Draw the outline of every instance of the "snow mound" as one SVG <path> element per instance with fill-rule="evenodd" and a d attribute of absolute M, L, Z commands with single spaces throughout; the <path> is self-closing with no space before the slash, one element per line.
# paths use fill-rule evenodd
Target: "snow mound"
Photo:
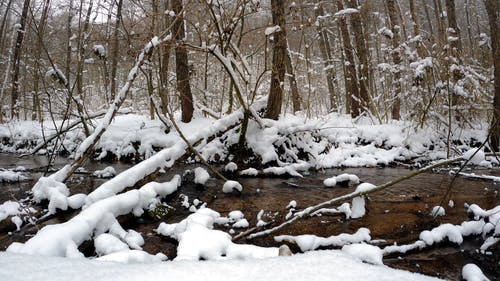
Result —
<path fill-rule="evenodd" d="M 239 182 L 231 180 L 229 180 L 224 183 L 222 190 L 225 193 L 230 193 L 234 190 L 236 190 L 240 192 L 244 189 L 243 188 L 241 184 Z"/>
<path fill-rule="evenodd" d="M 113 262 L 124 263 L 128 264 L 139 263 L 143 263 L 147 264 L 156 263 L 167 260 L 167 256 L 161 253 L 155 254 L 157 255 L 152 255 L 144 251 L 138 250 L 128 250 L 124 251 L 117 252 L 97 258 L 96 260 L 100 261 Z"/>
<path fill-rule="evenodd" d="M 484 275 L 482 271 L 477 265 L 470 263 L 465 265 L 462 269 L 462 277 L 467 281 L 489 281 L 489 279 Z"/>
<path fill-rule="evenodd" d="M 434 206 L 430 214 L 431 214 L 432 217 L 444 216 L 446 214 L 445 209 L 441 206 Z"/>
<path fill-rule="evenodd" d="M 110 178 L 115 176 L 116 175 L 116 171 L 115 170 L 112 166 L 109 166 L 102 170 L 97 170 L 92 174 L 95 176 L 101 178 Z"/>
<path fill-rule="evenodd" d="M 237 164 L 233 162 L 229 162 L 229 163 L 225 165 L 224 170 L 227 172 L 236 172 L 238 168 Z"/>
<path fill-rule="evenodd" d="M 208 180 L 210 177 L 209 173 L 203 168 L 202 167 L 198 167 L 194 169 L 195 178 L 194 181 L 196 184 L 205 185 Z"/>
<path fill-rule="evenodd" d="M 24 181 L 28 179 L 29 178 L 22 174 L 24 173 L 20 171 L 8 170 L 0 170 L 0 183 L 3 182 L 15 182 Z"/>
<path fill-rule="evenodd" d="M 232 242 L 229 234 L 222 231 L 213 229 L 214 223 L 221 218 L 219 213 L 207 208 L 203 208 L 190 215 L 185 219 L 178 223 L 171 224 L 161 223 L 156 230 L 159 234 L 176 239 L 179 243 L 177 249 L 177 256 L 174 260 L 198 260 L 203 259 L 207 260 L 232 259 L 261 258 L 275 257 L 278 256 L 278 248 L 266 248 L 250 245 L 236 244 Z"/>
<path fill-rule="evenodd" d="M 364 262 L 377 265 L 383 265 L 383 251 L 379 248 L 375 246 L 366 244 L 353 244 L 349 245 L 345 245 L 342 249 L 343 252 L 356 258 Z"/>

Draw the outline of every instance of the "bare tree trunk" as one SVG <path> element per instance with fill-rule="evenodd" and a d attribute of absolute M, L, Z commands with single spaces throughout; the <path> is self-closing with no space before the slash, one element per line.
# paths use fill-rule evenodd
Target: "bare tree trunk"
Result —
<path fill-rule="evenodd" d="M 350 15 L 350 21 L 352 29 L 354 33 L 354 39 L 356 47 L 356 50 L 359 62 L 359 86 L 360 103 L 363 110 L 370 110 L 372 105 L 371 104 L 371 100 L 368 88 L 369 84 L 368 82 L 369 74 L 368 49 L 366 43 L 363 27 L 363 24 L 361 16 L 359 12 Z M 346 2 L 348 8 L 358 9 L 358 0 L 347 0 Z"/>
<path fill-rule="evenodd" d="M 392 118 L 396 120 L 400 120 L 400 106 L 401 84 L 401 78 L 400 65 L 401 61 L 400 48 L 400 24 L 398 20 L 397 10 L 395 5 L 395 0 L 387 0 L 387 4 L 389 17 L 391 28 L 393 34 L 392 41 L 392 56 L 394 67 L 393 73 L 394 95 L 394 101 L 392 105 Z"/>
<path fill-rule="evenodd" d="M 2 18 L 2 22 L 0 26 L 0 50 L 4 50 L 4 43 L 6 42 L 6 38 L 4 37 L 5 31 L 5 26 L 10 14 L 10 9 L 13 2 L 13 0 L 9 0 L 5 9 L 4 14 Z"/>
<path fill-rule="evenodd" d="M 119 30 L 122 20 L 122 12 L 123 0 L 118 0 L 117 7 L 117 11 L 114 31 L 112 45 L 111 63 L 110 78 L 110 87 L 111 103 L 114 99 L 116 94 L 117 67 L 118 63 L 119 49 L 118 42 L 119 44 Z"/>
<path fill-rule="evenodd" d="M 433 43 L 437 42 L 436 41 L 434 35 L 434 29 L 432 23 L 428 6 L 426 3 L 426 0 L 422 0 L 422 5 L 423 5 L 429 31 L 432 42 Z"/>
<path fill-rule="evenodd" d="M 187 51 L 183 43 L 185 34 L 183 14 L 183 7 L 182 0 L 172 0 L 172 9 L 175 13 L 177 17 L 173 27 L 173 38 L 176 43 L 175 51 L 176 63 L 176 71 L 177 89 L 180 94 L 182 116 L 181 120 L 186 123 L 191 121 L 194 109 L 193 105 L 192 94 L 191 92 Z"/>
<path fill-rule="evenodd" d="M 292 97 L 292 105 L 294 113 L 301 110 L 301 101 L 299 92 L 296 80 L 295 72 L 292 61 L 289 46 L 287 41 L 286 59 L 285 57 L 286 69 L 286 71 L 288 75 L 288 80 L 289 80 Z"/>
<path fill-rule="evenodd" d="M 353 48 L 351 44 L 351 40 L 345 17 L 343 15 L 339 17 L 339 26 L 340 26 L 343 43 L 343 51 L 345 59 L 344 63 L 345 69 L 345 73 L 344 77 L 345 81 L 346 97 L 346 103 L 349 103 L 350 113 L 353 118 L 359 116 L 361 110 L 360 101 L 359 90 L 357 81 L 356 68 L 356 64 L 354 58 Z M 343 5 L 342 0 L 337 0 L 337 6 L 339 11 L 344 9 Z"/>
<path fill-rule="evenodd" d="M 42 14 L 38 28 L 38 34 L 39 32 L 38 39 L 36 45 L 34 57 L 35 63 L 34 67 L 33 84 L 33 106 L 32 119 L 35 120 L 42 121 L 41 107 L 40 103 L 39 82 L 41 69 L 40 71 L 40 63 L 42 44 L 43 44 L 42 40 L 44 37 L 44 32 L 50 6 L 50 0 L 45 0 Z"/>
<path fill-rule="evenodd" d="M 443 18 L 443 12 L 441 4 L 441 0 L 433 0 L 434 6 L 434 10 L 437 24 L 438 38 L 438 45 L 442 47 L 445 43 L 445 30 Z"/>
<path fill-rule="evenodd" d="M 168 43 L 161 47 L 160 66 L 160 90 L 159 95 L 160 99 L 161 113 L 166 116 L 169 102 L 168 93 L 168 74 L 170 59 L 170 55 L 171 47 Z M 165 17 L 164 24 L 165 29 L 169 27 L 171 23 L 170 17 Z M 164 10 L 168 9 L 170 6 L 169 0 L 164 0 Z"/>
<path fill-rule="evenodd" d="M 499 16 L 500 4 L 497 0 L 484 0 L 489 20 L 491 43 L 494 67 L 494 96 L 493 107 L 494 109 L 492 121 L 490 128 L 490 144 L 493 150 L 499 152 L 500 132 L 500 38 L 497 33 L 500 32 L 500 14 Z"/>
<path fill-rule="evenodd" d="M 287 46 L 286 42 L 285 19 L 285 5 L 284 0 L 271 0 L 271 7 L 273 26 L 279 26 L 279 30 L 274 31 L 273 59 L 272 64 L 271 83 L 265 116 L 267 118 L 277 120 L 281 112 L 281 109 L 283 97 L 283 87 L 285 72 L 285 66 L 286 50 Z"/>
<path fill-rule="evenodd" d="M 451 105 L 453 106 L 457 105 L 461 102 L 457 93 L 453 90 L 455 85 L 459 80 L 463 78 L 463 74 L 459 66 L 462 64 L 462 47 L 461 40 L 460 31 L 457 25 L 455 4 L 455 0 L 446 0 L 446 7 L 448 23 L 447 35 L 448 40 L 447 40 L 450 47 L 448 52 L 449 56 L 448 62 L 450 67 L 452 82 L 452 94 Z M 460 120 L 459 115 L 455 115 L 456 119 Z"/>
<path fill-rule="evenodd" d="M 417 8 L 415 5 L 415 0 L 409 0 L 410 11 L 411 19 L 412 17 L 413 32 L 413 36 L 415 37 L 420 35 L 420 25 L 419 20 L 417 14 Z M 425 57 L 425 53 L 422 45 L 423 43 L 422 38 L 416 42 L 416 47 L 418 56 L 421 58 Z"/>
<path fill-rule="evenodd" d="M 317 30 L 319 38 L 319 44 L 325 69 L 329 94 L 330 104 L 330 110 L 336 110 L 338 105 L 335 90 L 335 80 L 336 82 L 335 73 L 333 67 L 333 61 L 329 38 L 324 26 L 323 25 L 323 20 L 319 19 L 325 14 L 321 3 L 316 2 L 315 12 L 316 20 L 319 24 L 317 26 Z"/>
<path fill-rule="evenodd" d="M 21 17 L 19 29 L 17 31 L 17 35 L 16 44 L 14 49 L 14 53 L 12 75 L 12 81 L 11 104 L 11 118 L 19 118 L 18 102 L 20 89 L 19 77 L 20 73 L 20 66 L 22 47 L 24 37 L 26 30 L 26 25 L 27 15 L 30 4 L 30 0 L 24 0 Z"/>
<path fill-rule="evenodd" d="M 88 38 L 88 34 L 90 23 L 90 17 L 92 12 L 93 4 L 93 0 L 91 0 L 88 7 L 83 26 L 83 30 L 80 26 L 79 29 L 79 33 L 77 47 L 78 52 L 77 57 L 76 87 L 77 93 L 77 97 L 78 98 L 74 99 L 79 116 L 80 120 L 81 119 L 85 134 L 88 137 L 90 134 L 90 130 L 84 116 L 85 116 L 84 100 L 83 87 L 83 69 L 84 63 L 85 47 L 87 44 Z M 81 19 L 81 14 L 83 6 L 83 0 L 82 0 L 80 4 L 79 23 Z"/>
<path fill-rule="evenodd" d="M 65 75 L 66 79 L 69 83 L 70 80 L 71 62 L 72 45 L 71 47 L 71 44 L 72 30 L 71 26 L 73 17 L 73 1 L 75 0 L 70 0 L 69 2 L 67 23 L 66 30 L 66 56 Z M 69 99 L 68 97 L 68 101 L 69 103 Z"/>

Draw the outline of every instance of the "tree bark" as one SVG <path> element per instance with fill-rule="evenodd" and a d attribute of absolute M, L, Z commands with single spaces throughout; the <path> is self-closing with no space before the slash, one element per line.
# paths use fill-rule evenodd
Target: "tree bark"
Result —
<path fill-rule="evenodd" d="M 392 41 L 392 50 L 393 68 L 394 66 L 393 75 L 394 95 L 393 97 L 394 101 L 392 105 L 392 118 L 396 120 L 400 120 L 400 106 L 401 84 L 401 78 L 400 65 L 401 61 L 400 48 L 400 24 L 398 18 L 395 0 L 387 0 L 387 5 L 391 30 L 393 34 Z"/>
<path fill-rule="evenodd" d="M 116 80 L 118 60 L 119 52 L 118 47 L 119 49 L 119 28 L 121 24 L 122 20 L 122 12 L 123 0 L 118 0 L 117 7 L 117 11 L 114 32 L 113 36 L 112 49 L 111 59 L 110 82 L 110 89 L 111 103 L 114 99 L 116 94 Z"/>
<path fill-rule="evenodd" d="M 292 61 L 289 46 L 287 43 L 286 58 L 286 71 L 288 75 L 288 80 L 289 80 L 292 97 L 292 105 L 294 113 L 295 113 L 301 110 L 301 100 L 296 80 L 295 72 Z"/>
<path fill-rule="evenodd" d="M 50 6 L 50 0 L 45 0 L 42 14 L 38 28 L 38 32 L 39 34 L 36 46 L 34 57 L 35 63 L 34 67 L 33 84 L 33 105 L 32 120 L 37 120 L 41 122 L 42 118 L 40 101 L 39 84 L 40 74 L 41 70 L 40 69 L 40 64 L 41 52 L 43 41 L 42 43 L 42 38 L 44 38 L 44 32 Z"/>
<path fill-rule="evenodd" d="M 499 151 L 500 133 L 500 39 L 498 35 L 500 31 L 500 3 L 496 0 L 484 0 L 485 6 L 487 11 L 490 29 L 490 34 L 494 68 L 494 85 L 493 116 L 490 128 L 490 144 L 492 149 L 497 152 Z"/>
<path fill-rule="evenodd" d="M 369 85 L 368 81 L 369 75 L 368 49 L 366 43 L 363 27 L 363 24 L 360 12 L 350 14 L 350 21 L 352 29 L 354 33 L 354 40 L 356 48 L 357 55 L 359 63 L 359 89 L 360 103 L 362 110 L 371 110 L 371 101 L 369 91 L 368 89 Z M 347 0 L 346 2 L 348 8 L 358 9 L 358 0 Z"/>
<path fill-rule="evenodd" d="M 274 38 L 272 67 L 270 91 L 268 99 L 265 117 L 266 118 L 277 120 L 281 112 L 281 109 L 283 97 L 283 88 L 285 72 L 285 61 L 287 44 L 286 43 L 285 18 L 284 6 L 285 6 L 284 0 L 271 0 L 272 21 L 274 26 L 279 26 L 279 30 L 276 30 L 273 34 Z"/>
<path fill-rule="evenodd" d="M 20 22 L 20 26 L 17 30 L 17 35 L 16 44 L 14 49 L 14 53 L 12 75 L 12 81 L 11 104 L 11 118 L 19 118 L 19 112 L 17 104 L 18 103 L 20 88 L 19 76 L 20 74 L 20 65 L 23 41 L 26 30 L 26 25 L 27 15 L 30 4 L 30 0 L 24 0 Z"/>
<path fill-rule="evenodd" d="M 10 9 L 13 2 L 13 0 L 9 0 L 5 9 L 4 14 L 2 18 L 2 22 L 0 26 L 0 50 L 4 51 L 4 44 L 6 41 L 6 36 L 4 36 L 5 32 L 5 26 L 10 14 Z"/>
<path fill-rule="evenodd" d="M 181 120 L 186 123 L 191 121 L 194 110 L 189 78 L 188 56 L 187 51 L 183 43 L 185 32 L 184 25 L 182 0 L 172 0 L 172 9 L 175 13 L 177 17 L 173 27 L 173 38 L 176 43 L 175 51 L 176 63 L 176 71 L 177 89 L 180 95 L 182 116 Z"/>
<path fill-rule="evenodd" d="M 339 16 L 339 24 L 341 31 L 343 46 L 345 73 L 344 78 L 345 82 L 346 96 L 346 103 L 349 103 L 351 117 L 355 118 L 359 115 L 361 111 L 359 91 L 357 80 L 356 70 L 356 66 L 354 58 L 353 48 L 351 44 L 351 40 L 347 25 L 345 16 Z M 342 0 L 337 0 L 337 6 L 339 11 L 344 9 L 343 5 Z"/>
<path fill-rule="evenodd" d="M 336 82 L 335 73 L 333 67 L 333 61 L 331 49 L 330 42 L 328 35 L 323 24 L 323 20 L 320 19 L 320 17 L 324 16 L 324 11 L 322 6 L 320 2 L 316 2 L 317 6 L 314 10 L 315 11 L 316 21 L 318 21 L 317 30 L 319 38 L 319 44 L 326 75 L 330 101 L 330 110 L 336 110 L 338 105 L 335 90 L 335 80 Z"/>

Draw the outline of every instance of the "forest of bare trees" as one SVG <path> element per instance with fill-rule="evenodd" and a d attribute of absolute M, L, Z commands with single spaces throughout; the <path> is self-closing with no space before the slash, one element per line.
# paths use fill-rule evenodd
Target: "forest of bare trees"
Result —
<path fill-rule="evenodd" d="M 497 150 L 500 137 L 500 73 L 499 37 L 500 5 L 498 0 L 379 0 L 369 1 L 347 0 L 326 1 L 316 0 L 293 1 L 223 0 L 148 0 L 144 1 L 126 0 L 2 0 L 0 6 L 0 85 L 1 123 L 13 120 L 34 120 L 45 122 L 56 119 L 79 118 L 88 136 L 92 130 L 89 116 L 113 103 L 121 88 L 130 77 L 129 72 L 144 45 L 155 40 L 162 42 L 141 63 L 123 106 L 152 116 L 181 110 L 183 122 L 188 122 L 199 112 L 217 118 L 242 106 L 250 117 L 249 105 L 260 96 L 269 96 L 265 118 L 278 119 L 281 113 L 302 111 L 305 116 L 319 116 L 329 113 L 349 114 L 354 118 L 365 117 L 376 123 L 386 123 L 393 119 L 406 121 L 416 129 L 428 126 L 447 132 L 453 124 L 466 127 L 479 123 L 489 124 L 491 147 Z"/>

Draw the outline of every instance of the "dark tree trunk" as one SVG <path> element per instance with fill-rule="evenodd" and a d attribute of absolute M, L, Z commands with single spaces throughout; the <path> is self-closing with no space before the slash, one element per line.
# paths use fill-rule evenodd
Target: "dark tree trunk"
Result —
<path fill-rule="evenodd" d="M 117 4 L 117 12 L 115 25 L 112 44 L 111 64 L 110 77 L 110 90 L 111 102 L 113 102 L 116 94 L 116 80 L 117 70 L 119 51 L 119 30 L 122 20 L 122 12 L 123 0 L 119 0 Z"/>
<path fill-rule="evenodd" d="M 350 113 L 352 117 L 358 117 L 361 111 L 359 91 L 358 83 L 357 82 L 356 67 L 353 50 L 345 16 L 339 16 L 339 26 L 340 26 L 343 44 L 343 49 L 345 61 L 344 63 L 345 69 L 345 75 L 346 103 L 349 103 Z M 342 0 L 337 0 L 337 6 L 339 11 L 344 9 L 343 5 Z"/>
<path fill-rule="evenodd" d="M 321 3 L 316 3 L 315 12 L 316 20 L 319 24 L 317 26 L 317 30 L 319 38 L 319 44 L 326 74 L 330 103 L 330 110 L 336 110 L 337 106 L 335 88 L 335 74 L 333 66 L 333 61 L 329 38 L 324 26 L 323 27 L 323 22 L 320 18 L 324 16 L 324 11 Z"/>
<path fill-rule="evenodd" d="M 398 10 L 396 9 L 396 5 L 395 0 L 387 0 L 387 5 L 390 23 L 392 34 L 393 32 L 392 45 L 392 57 L 394 66 L 393 74 L 394 96 L 394 101 L 392 105 L 392 118 L 396 120 L 400 120 L 400 109 L 401 81 L 400 62 L 401 64 L 400 45 L 400 24 L 398 20 Z"/>
<path fill-rule="evenodd" d="M 289 85 L 290 83 L 290 88 L 292 96 L 292 105 L 294 113 L 301 110 L 301 100 L 297 84 L 296 79 L 295 73 L 293 65 L 289 48 L 288 44 L 287 43 L 286 62 L 286 71 L 288 75 Z"/>
<path fill-rule="evenodd" d="M 499 152 L 500 132 L 500 38 L 497 33 L 500 32 L 500 3 L 496 0 L 484 0 L 489 20 L 491 43 L 494 67 L 494 98 L 493 105 L 494 111 L 492 121 L 490 128 L 490 144 L 493 150 Z"/>
<path fill-rule="evenodd" d="M 26 30 L 26 25 L 27 15 L 30 4 L 30 0 L 24 0 L 21 17 L 19 30 L 18 28 L 17 32 L 17 36 L 16 43 L 14 50 L 12 77 L 12 82 L 11 105 L 11 118 L 18 118 L 19 114 L 18 105 L 17 106 L 19 96 L 20 88 L 19 78 L 20 72 L 20 66 L 22 46 L 23 41 Z"/>
<path fill-rule="evenodd" d="M 190 87 L 188 59 L 187 51 L 183 43 L 185 33 L 183 15 L 183 7 L 182 0 L 172 0 L 172 9 L 175 13 L 177 17 L 173 27 L 173 38 L 176 42 L 175 52 L 176 62 L 176 71 L 177 89 L 180 95 L 182 116 L 181 120 L 186 123 L 191 121 L 194 109 L 193 104 L 192 95 Z"/>
<path fill-rule="evenodd" d="M 265 117 L 266 118 L 277 120 L 281 112 L 281 109 L 283 97 L 283 87 L 285 72 L 285 61 L 287 44 L 286 43 L 285 18 L 284 6 L 285 6 L 284 0 L 271 0 L 272 17 L 273 25 L 280 28 L 273 35 L 274 39 L 272 69 L 270 90 Z"/>
<path fill-rule="evenodd" d="M 364 34 L 362 18 L 359 12 L 350 15 L 350 21 L 352 29 L 354 33 L 354 40 L 356 47 L 356 52 L 358 57 L 359 63 L 359 88 L 360 102 L 362 110 L 370 110 L 371 106 L 371 101 L 369 91 L 368 89 L 369 85 L 369 73 L 368 50 Z M 349 8 L 358 9 L 358 0 L 347 0 L 347 7 Z"/>

